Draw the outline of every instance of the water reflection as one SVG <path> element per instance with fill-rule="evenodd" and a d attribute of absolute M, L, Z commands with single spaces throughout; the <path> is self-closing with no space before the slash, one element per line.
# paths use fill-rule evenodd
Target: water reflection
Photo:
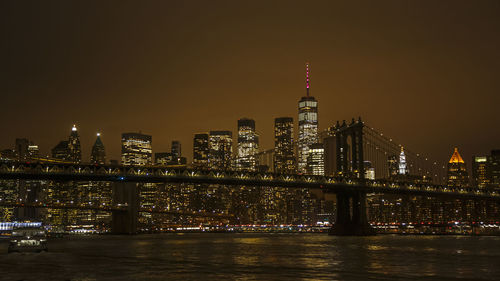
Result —
<path fill-rule="evenodd" d="M 92 280 L 112 278 L 117 272 L 121 276 L 120 280 L 172 280 L 187 279 L 192 280 L 207 279 L 258 280 L 280 279 L 303 280 L 345 280 L 396 279 L 419 280 L 426 276 L 439 280 L 460 278 L 500 280 L 500 242 L 499 237 L 457 237 L 393 236 L 359 237 L 335 237 L 317 234 L 305 235 L 283 234 L 192 234 L 180 235 L 99 236 L 88 239 L 65 239 L 53 241 L 50 252 L 42 256 L 6 254 L 5 244 L 0 244 L 0 269 L 5 280 L 74 280 L 78 276 L 86 276 Z M 27 263 L 31 266 L 29 276 L 25 269 Z"/>

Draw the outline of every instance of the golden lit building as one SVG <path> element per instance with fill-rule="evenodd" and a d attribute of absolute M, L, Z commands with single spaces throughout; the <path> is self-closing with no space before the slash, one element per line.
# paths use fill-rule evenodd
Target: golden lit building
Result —
<path fill-rule="evenodd" d="M 459 153 L 457 148 L 455 148 L 450 160 L 449 159 L 447 174 L 447 182 L 449 186 L 456 187 L 467 187 L 469 184 L 468 179 L 468 175 L 465 162 L 464 161 Z"/>

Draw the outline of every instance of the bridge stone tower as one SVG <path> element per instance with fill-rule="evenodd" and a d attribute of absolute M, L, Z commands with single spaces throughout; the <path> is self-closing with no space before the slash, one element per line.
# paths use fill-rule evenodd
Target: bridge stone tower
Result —
<path fill-rule="evenodd" d="M 346 179 L 353 179 L 358 181 L 364 185 L 365 173 L 363 151 L 363 129 L 364 125 L 360 117 L 356 122 L 353 117 L 351 124 L 347 125 L 344 119 L 342 126 L 337 122 L 335 129 L 336 142 L 337 174 Z M 356 190 L 345 190 L 337 193 L 337 214 L 335 223 L 330 232 L 331 235 L 373 235 L 374 231 L 368 223 L 366 211 L 366 192 Z"/>
<path fill-rule="evenodd" d="M 112 212 L 112 221 L 111 230 L 112 234 L 136 234 L 137 232 L 139 211 L 139 193 L 138 184 L 133 182 L 115 182 L 113 185 L 113 202 L 115 205 L 122 204 L 120 205 L 126 204 L 127 208 L 124 210 L 117 210 Z"/>

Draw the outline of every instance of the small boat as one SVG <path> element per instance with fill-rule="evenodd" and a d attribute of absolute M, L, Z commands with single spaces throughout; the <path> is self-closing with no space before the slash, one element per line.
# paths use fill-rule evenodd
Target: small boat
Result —
<path fill-rule="evenodd" d="M 47 242 L 47 237 L 45 229 L 42 227 L 32 228 L 34 227 L 23 227 L 21 228 L 17 228 L 12 230 L 12 235 L 8 250 L 9 253 L 14 252 L 35 252 L 48 251 Z"/>

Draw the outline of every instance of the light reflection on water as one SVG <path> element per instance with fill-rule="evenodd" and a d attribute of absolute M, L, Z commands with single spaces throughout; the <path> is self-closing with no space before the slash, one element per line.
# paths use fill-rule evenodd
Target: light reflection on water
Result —
<path fill-rule="evenodd" d="M 6 254 L 6 243 L 0 243 L 0 270 L 3 280 L 173 280 L 226 279 L 249 280 L 286 279 L 297 280 L 337 280 L 398 279 L 420 280 L 425 277 L 435 280 L 450 280 L 464 278 L 476 280 L 500 280 L 500 237 L 407 236 L 339 237 L 317 234 L 203 234 L 170 234 L 158 235 L 77 237 L 50 241 L 49 246 L 50 252 L 38 254 Z"/>

